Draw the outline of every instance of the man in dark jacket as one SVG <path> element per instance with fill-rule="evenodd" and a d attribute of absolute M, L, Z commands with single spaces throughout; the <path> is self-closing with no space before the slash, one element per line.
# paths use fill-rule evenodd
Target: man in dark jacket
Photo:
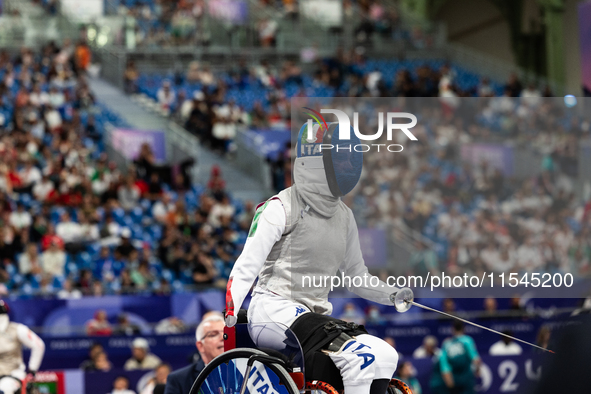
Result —
<path fill-rule="evenodd" d="M 223 333 L 224 327 L 224 319 L 220 316 L 212 316 L 203 320 L 196 329 L 196 346 L 201 358 L 201 359 L 188 366 L 174 372 L 168 376 L 164 394 L 187 394 L 201 371 L 205 366 L 224 351 Z"/>

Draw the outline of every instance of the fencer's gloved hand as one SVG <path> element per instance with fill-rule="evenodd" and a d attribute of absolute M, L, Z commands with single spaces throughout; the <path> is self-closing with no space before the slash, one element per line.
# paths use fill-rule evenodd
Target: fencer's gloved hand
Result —
<path fill-rule="evenodd" d="M 226 314 L 225 319 L 225 323 L 227 327 L 232 327 L 237 323 L 237 319 L 234 315 L 228 314 Z"/>
<path fill-rule="evenodd" d="M 413 291 L 409 288 L 405 287 L 400 289 L 396 292 L 390 295 L 390 300 L 394 305 L 397 311 L 402 313 L 410 309 L 411 303 L 414 299 L 414 295 Z"/>
<path fill-rule="evenodd" d="M 34 378 L 36 375 L 37 371 L 29 369 L 27 369 L 27 374 L 29 374 L 33 376 Z"/>

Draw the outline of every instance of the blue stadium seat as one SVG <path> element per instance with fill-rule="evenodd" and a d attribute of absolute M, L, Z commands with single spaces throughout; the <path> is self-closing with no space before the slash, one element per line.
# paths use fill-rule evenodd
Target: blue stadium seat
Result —
<path fill-rule="evenodd" d="M 88 253 L 92 256 L 97 256 L 100 251 L 101 247 L 100 243 L 96 242 L 95 243 L 89 244 L 86 249 Z"/>
<path fill-rule="evenodd" d="M 125 227 L 129 227 L 131 228 L 135 223 L 133 219 L 128 215 L 125 215 L 123 218 L 122 223 Z"/>
<path fill-rule="evenodd" d="M 65 277 L 63 276 L 56 276 L 55 278 L 54 276 L 52 283 L 52 287 L 55 289 L 62 289 L 65 281 Z"/>
<path fill-rule="evenodd" d="M 79 271 L 77 266 L 75 262 L 69 262 L 71 263 L 67 263 L 65 267 L 66 275 L 66 276 L 77 275 L 78 275 Z"/>
<path fill-rule="evenodd" d="M 148 229 L 149 234 L 156 240 L 159 240 L 162 236 L 162 227 L 159 225 L 153 224 L 155 225 L 151 225 Z"/>
<path fill-rule="evenodd" d="M 133 224 L 140 224 L 142 223 L 143 215 L 144 217 L 143 211 L 141 207 L 136 207 L 130 212 L 130 216 Z"/>
<path fill-rule="evenodd" d="M 171 287 L 174 293 L 182 293 L 185 291 L 183 283 L 179 280 L 176 280 L 172 282 L 172 286 Z"/>
<path fill-rule="evenodd" d="M 168 269 L 163 269 L 162 272 L 162 277 L 168 281 L 168 282 L 172 282 L 175 278 L 175 276 L 172 271 L 171 271 Z"/>
<path fill-rule="evenodd" d="M 118 224 L 123 225 L 124 225 L 124 219 L 125 213 L 123 209 L 121 208 L 117 208 L 112 211 L 113 220 L 114 219 Z"/>
<path fill-rule="evenodd" d="M 86 269 L 91 268 L 92 264 L 92 258 L 90 254 L 86 252 L 80 252 L 76 257 L 76 264 L 79 269 Z"/>

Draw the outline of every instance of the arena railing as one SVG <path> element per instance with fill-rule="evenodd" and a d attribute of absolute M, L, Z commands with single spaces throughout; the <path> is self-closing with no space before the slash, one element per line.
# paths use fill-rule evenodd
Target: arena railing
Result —
<path fill-rule="evenodd" d="M 509 76 L 514 73 L 519 77 L 521 81 L 533 81 L 540 87 L 546 86 L 550 87 L 555 96 L 561 96 L 565 94 L 566 90 L 565 86 L 517 66 L 497 58 L 478 51 L 467 46 L 455 43 L 447 43 L 444 48 L 445 56 L 451 61 L 458 64 L 462 64 L 466 69 L 477 72 L 478 74 L 485 75 L 493 80 L 504 81 L 508 80 Z"/>
<path fill-rule="evenodd" d="M 79 37 L 79 30 L 69 22 L 66 18 L 59 16 L 18 16 L 2 15 L 0 18 L 0 47 L 8 49 L 19 49 L 23 46 L 33 48 L 43 45 L 52 40 L 59 42 L 66 38 L 74 40 Z"/>

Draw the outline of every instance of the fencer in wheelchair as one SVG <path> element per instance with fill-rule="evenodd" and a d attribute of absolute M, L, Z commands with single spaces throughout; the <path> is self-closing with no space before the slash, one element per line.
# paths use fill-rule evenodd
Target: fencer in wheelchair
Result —
<path fill-rule="evenodd" d="M 316 380 L 327 381 L 326 376 L 336 370 L 340 381 L 332 384 L 347 394 L 385 394 L 399 362 L 396 350 L 380 338 L 368 334 L 364 327 L 330 317 L 332 305 L 328 300 L 330 278 L 340 270 L 342 278 L 352 278 L 344 283 L 348 290 L 366 299 L 382 304 L 395 306 L 402 313 L 410 307 L 402 299 L 412 300 L 412 290 L 390 287 L 369 273 L 362 256 L 356 222 L 352 212 L 340 199 L 355 187 L 361 177 L 363 154 L 354 150 L 359 141 L 351 128 L 349 139 L 342 138 L 338 123 L 314 124 L 310 134 L 306 123 L 300 130 L 296 147 L 297 155 L 294 164 L 294 185 L 282 191 L 257 207 L 243 251 L 232 270 L 227 286 L 225 319 L 227 327 L 233 327 L 238 322 L 238 311 L 258 276 L 247 314 L 248 330 L 253 342 L 258 348 L 281 349 L 286 346 L 286 331 L 293 332 L 301 345 L 305 362 L 305 380 L 310 383 Z"/>

